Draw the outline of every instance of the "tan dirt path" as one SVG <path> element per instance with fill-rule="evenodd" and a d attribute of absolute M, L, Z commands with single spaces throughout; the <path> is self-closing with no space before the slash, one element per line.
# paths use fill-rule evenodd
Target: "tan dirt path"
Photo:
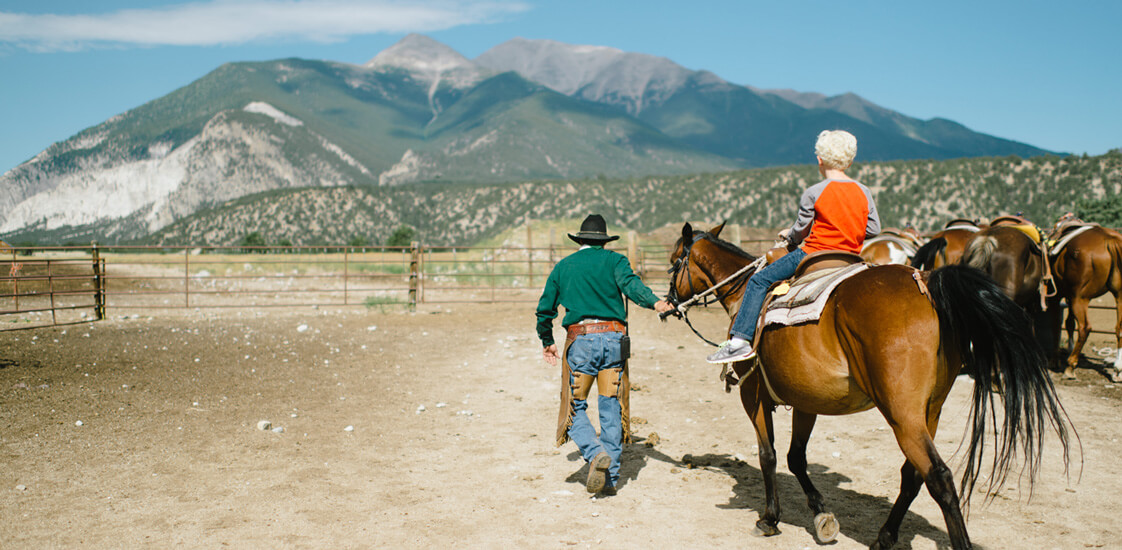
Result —
<path fill-rule="evenodd" d="M 583 489 L 584 468 L 574 445 L 553 447 L 559 373 L 541 360 L 530 304 L 425 306 L 417 313 L 355 309 L 307 309 L 287 311 L 111 311 L 113 318 L 96 324 L 0 334 L 0 548 L 744 548 L 815 548 L 812 521 L 800 489 L 784 465 L 791 413 L 782 408 L 776 413 L 783 534 L 760 540 L 748 535 L 762 507 L 763 490 L 753 432 L 734 394 L 725 394 L 712 367 L 702 360 L 710 349 L 679 322 L 659 323 L 652 312 L 631 308 L 634 345 L 632 404 L 637 442 L 624 450 L 623 483 L 616 497 L 593 499 Z M 973 540 L 981 548 L 1119 548 L 1115 516 L 1122 507 L 1122 479 L 1114 472 L 1122 447 L 1118 418 L 1122 392 L 1093 368 L 1084 368 L 1075 382 L 1056 382 L 1082 439 L 1083 463 L 1065 478 L 1056 438 L 1050 435 L 1033 499 L 1014 480 L 987 506 L 977 497 L 967 525 Z M 820 418 L 809 448 L 810 473 L 842 525 L 836 549 L 865 548 L 872 542 L 896 495 L 903 457 L 878 413 L 871 411 L 849 417 Z M 923 490 L 903 523 L 899 548 L 947 548 L 946 528 L 936 505 Z M 947 402 L 937 443 L 944 458 L 954 454 L 963 432 L 970 381 L 961 377 Z M 713 339 L 726 324 L 723 311 L 695 312 L 695 324 Z M 261 419 L 285 430 L 281 433 L 256 429 Z"/>

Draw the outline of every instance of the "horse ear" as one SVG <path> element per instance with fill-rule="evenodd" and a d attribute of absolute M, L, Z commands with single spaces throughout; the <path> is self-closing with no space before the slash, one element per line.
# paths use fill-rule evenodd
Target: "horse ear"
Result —
<path fill-rule="evenodd" d="M 687 245 L 692 242 L 693 232 L 692 225 L 688 222 L 686 222 L 683 227 L 682 232 L 682 242 Z"/>
<path fill-rule="evenodd" d="M 727 223 L 727 219 L 721 223 L 721 224 L 710 229 L 709 233 L 716 237 L 719 237 L 720 233 L 723 229 Z"/>

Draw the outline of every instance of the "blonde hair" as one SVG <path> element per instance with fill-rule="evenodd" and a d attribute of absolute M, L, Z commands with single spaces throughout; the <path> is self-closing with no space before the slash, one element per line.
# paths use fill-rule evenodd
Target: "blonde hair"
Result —
<path fill-rule="evenodd" d="M 843 130 L 825 130 L 820 133 L 816 141 L 815 152 L 826 168 L 832 169 L 843 170 L 849 167 L 856 155 L 857 143 L 855 136 Z"/>

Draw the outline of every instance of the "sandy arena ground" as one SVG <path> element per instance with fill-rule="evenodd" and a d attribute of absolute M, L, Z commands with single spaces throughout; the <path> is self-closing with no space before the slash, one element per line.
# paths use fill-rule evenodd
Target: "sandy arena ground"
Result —
<path fill-rule="evenodd" d="M 0 334 L 0 549 L 81 548 L 818 548 L 804 496 L 783 462 L 790 433 L 790 411 L 780 408 L 776 415 L 783 513 L 780 536 L 759 540 L 748 535 L 762 508 L 763 488 L 752 430 L 735 394 L 726 394 L 704 357 L 710 350 L 679 321 L 659 323 L 652 312 L 632 308 L 634 444 L 624 450 L 622 487 L 616 497 L 592 498 L 583 490 L 585 468 L 572 442 L 558 450 L 553 444 L 560 373 L 543 362 L 533 328 L 533 304 L 425 306 L 416 313 L 355 308 L 252 311 L 109 311 L 113 318 L 94 324 Z M 1103 376 L 1101 359 L 1092 357 L 1074 381 L 1057 381 L 1065 405 L 1083 442 L 1066 477 L 1057 439 L 1051 433 L 1032 500 L 1015 478 L 988 506 L 978 494 L 967 522 L 978 548 L 1122 548 L 1116 514 L 1122 507 L 1122 478 L 1115 471 L 1122 453 L 1121 390 Z M 835 549 L 865 548 L 872 542 L 896 495 L 903 457 L 878 412 L 819 419 L 809 451 L 810 473 L 842 525 Z M 949 542 L 939 510 L 924 489 L 904 521 L 898 548 L 947 548 Z M 954 454 L 962 435 L 971 380 L 961 377 L 948 402 L 936 443 L 945 458 Z M 723 312 L 709 310 L 693 314 L 697 327 L 714 339 L 726 322 Z M 263 419 L 282 431 L 257 429 Z"/>

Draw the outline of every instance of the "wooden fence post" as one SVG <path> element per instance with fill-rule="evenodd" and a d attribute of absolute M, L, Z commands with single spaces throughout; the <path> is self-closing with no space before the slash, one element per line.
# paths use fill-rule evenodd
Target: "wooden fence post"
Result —
<path fill-rule="evenodd" d="M 555 264 L 555 248 L 556 232 L 556 228 L 550 226 L 549 235 L 549 268 L 551 271 Z"/>
<path fill-rule="evenodd" d="M 641 269 L 641 264 L 638 251 L 639 249 L 638 237 L 636 231 L 632 230 L 627 232 L 628 238 L 628 257 L 631 269 L 642 279 L 643 275 Z"/>
<path fill-rule="evenodd" d="M 102 265 L 100 257 L 99 248 L 96 241 L 92 241 L 92 267 L 94 275 L 95 294 L 94 298 L 95 302 L 95 312 L 96 320 L 103 320 L 105 311 L 105 286 L 103 283 Z"/>
<path fill-rule="evenodd" d="M 532 235 L 532 225 L 528 220 L 527 225 L 527 236 L 526 234 L 527 242 L 526 247 L 528 258 L 528 288 L 533 288 L 533 258 Z"/>
<path fill-rule="evenodd" d="M 420 244 L 416 241 L 412 241 L 410 247 L 409 274 L 409 297 L 408 306 L 411 311 L 415 311 L 418 301 L 418 291 L 420 275 L 418 271 L 420 263 Z"/>
<path fill-rule="evenodd" d="M 14 269 L 10 269 L 9 274 L 10 276 L 14 277 L 12 282 L 13 290 L 13 297 L 16 312 L 20 310 L 19 301 L 19 268 L 17 267 L 16 256 L 16 252 L 14 248 L 11 249 L 12 257 L 12 265 Z"/>
<path fill-rule="evenodd" d="M 184 247 L 184 253 L 185 257 L 184 264 L 184 286 L 185 308 L 190 308 L 190 269 L 189 265 L 190 255 L 190 249 Z"/>

